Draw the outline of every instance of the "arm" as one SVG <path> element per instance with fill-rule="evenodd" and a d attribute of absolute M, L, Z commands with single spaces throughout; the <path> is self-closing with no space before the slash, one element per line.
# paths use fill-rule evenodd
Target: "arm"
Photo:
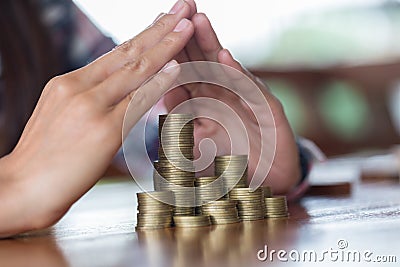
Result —
<path fill-rule="evenodd" d="M 76 201 L 96 183 L 121 145 L 121 133 L 123 121 L 129 103 L 133 102 L 127 114 L 130 118 L 128 127 L 132 127 L 138 120 L 163 94 L 174 81 L 180 71 L 175 61 L 170 61 L 185 45 L 193 33 L 193 24 L 185 18 L 191 17 L 193 8 L 186 2 L 180 1 L 169 13 L 160 18 L 150 27 L 134 38 L 126 42 L 107 54 L 81 69 L 53 78 L 45 87 L 36 107 L 17 145 L 11 154 L 1 159 L 0 167 L 0 238 L 23 232 L 43 228 L 51 225 L 60 219 Z M 144 86 L 140 87 L 147 79 L 158 72 L 164 65 L 164 69 Z"/>

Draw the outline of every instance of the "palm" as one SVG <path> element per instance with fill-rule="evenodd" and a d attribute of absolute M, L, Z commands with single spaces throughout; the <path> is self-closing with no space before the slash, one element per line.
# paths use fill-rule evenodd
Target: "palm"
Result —
<path fill-rule="evenodd" d="M 264 84 L 245 70 L 232 58 L 227 50 L 223 50 L 219 49 L 214 58 L 218 62 L 232 67 L 248 75 L 257 85 L 261 90 L 271 109 L 275 124 L 266 123 L 261 130 L 260 126 L 255 118 L 251 113 L 245 103 L 238 96 L 224 88 L 208 83 L 202 83 L 190 84 L 178 87 L 165 96 L 164 101 L 169 111 L 179 104 L 187 100 L 193 100 L 205 98 L 210 99 L 215 99 L 227 105 L 237 113 L 244 124 L 247 136 L 241 136 L 251 141 L 249 147 L 247 147 L 247 142 L 239 142 L 231 143 L 229 137 L 231 133 L 227 133 L 221 125 L 229 124 L 233 117 L 222 111 L 218 105 L 214 105 L 212 101 L 208 105 L 206 101 L 193 106 L 193 113 L 197 116 L 201 117 L 205 114 L 209 115 L 213 118 L 218 118 L 219 123 L 214 120 L 203 118 L 196 119 L 195 124 L 195 142 L 196 144 L 194 152 L 196 158 L 200 157 L 199 142 L 205 138 L 209 138 L 213 140 L 217 147 L 217 155 L 231 154 L 232 145 L 236 146 L 237 150 L 242 154 L 249 154 L 249 176 L 252 176 L 257 166 L 260 155 L 261 142 L 268 143 L 268 135 L 261 139 L 260 136 L 260 131 L 272 129 L 265 129 L 275 127 L 277 139 L 274 161 L 265 183 L 271 185 L 277 193 L 287 192 L 290 187 L 296 182 L 299 176 L 299 171 L 298 154 L 294 136 L 285 115 L 280 103 L 270 92 Z M 212 55 L 205 56 L 204 47 L 202 47 L 202 40 L 195 39 L 190 41 L 187 47 L 177 56 L 177 60 L 181 63 L 202 60 L 213 61 Z M 265 101 L 260 101 L 257 108 L 262 108 L 261 105 L 266 105 Z M 241 129 L 233 129 L 236 135 Z M 199 55 L 203 55 L 202 59 Z M 196 27 L 196 20 L 194 24 Z"/>

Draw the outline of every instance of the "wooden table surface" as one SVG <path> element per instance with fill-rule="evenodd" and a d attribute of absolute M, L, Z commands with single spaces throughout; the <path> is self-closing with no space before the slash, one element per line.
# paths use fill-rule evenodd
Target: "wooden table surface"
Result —
<path fill-rule="evenodd" d="M 27 234 L 14 239 L 0 240 L 0 266 L 61 267 L 68 266 L 87 267 L 162 266 L 247 266 L 285 265 L 310 266 L 308 257 L 303 258 L 305 251 L 314 251 L 324 266 L 337 265 L 355 265 L 339 253 L 354 251 L 361 254 L 371 252 L 368 257 L 372 261 L 366 266 L 381 266 L 373 260 L 390 260 L 398 263 L 386 263 L 382 266 L 397 266 L 400 261 L 400 186 L 398 180 L 382 180 L 371 182 L 354 182 L 349 193 L 330 194 L 306 196 L 299 202 L 289 204 L 290 215 L 289 219 L 277 219 L 191 229 L 169 229 L 135 232 L 136 210 L 137 203 L 135 193 L 140 191 L 131 178 L 101 181 L 79 201 L 61 221 L 53 227 L 44 231 Z M 268 246 L 268 254 L 273 250 L 286 250 L 288 262 L 281 262 L 275 253 L 264 261 L 259 260 L 257 254 L 261 257 L 266 255 L 258 252 Z M 293 259 L 297 256 L 296 251 L 300 254 L 300 262 L 289 259 L 289 252 Z M 333 253 L 329 258 L 327 253 Z"/>

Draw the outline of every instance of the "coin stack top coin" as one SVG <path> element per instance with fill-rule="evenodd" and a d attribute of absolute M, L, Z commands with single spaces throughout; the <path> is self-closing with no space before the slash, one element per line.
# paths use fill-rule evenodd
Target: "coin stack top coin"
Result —
<path fill-rule="evenodd" d="M 268 218 L 275 218 L 286 217 L 288 216 L 288 212 L 287 201 L 285 196 L 276 196 L 274 197 L 269 197 L 265 198 L 265 217 Z"/>
<path fill-rule="evenodd" d="M 170 227 L 172 223 L 173 207 L 165 203 L 173 203 L 173 193 L 169 191 L 159 191 L 157 192 L 137 193 L 138 203 L 137 225 L 136 228 L 137 230 L 146 229 L 152 229 L 165 228 Z"/>
<path fill-rule="evenodd" d="M 194 207 L 196 203 L 194 184 L 195 173 L 192 161 L 193 157 L 194 138 L 193 135 L 194 126 L 193 121 L 193 116 L 189 114 L 167 114 L 159 116 L 159 139 L 160 143 L 158 152 L 159 160 L 154 163 L 155 172 L 153 176 L 156 190 L 168 190 L 174 192 L 175 200 L 174 215 L 194 215 Z"/>
<path fill-rule="evenodd" d="M 246 187 L 247 173 L 247 166 L 248 162 L 247 155 L 229 155 L 227 156 L 219 156 L 215 157 L 215 175 L 223 179 L 224 187 L 224 191 L 227 192 L 234 188 L 242 187 Z"/>
<path fill-rule="evenodd" d="M 251 188 L 233 188 L 229 193 L 229 198 L 233 200 L 238 200 L 238 210 L 239 216 L 242 220 L 246 221 L 257 220 L 263 219 L 265 215 L 265 204 L 263 194 L 261 187 L 253 191 Z"/>
<path fill-rule="evenodd" d="M 202 212 L 202 214 L 207 215 L 209 215 L 211 220 L 212 224 L 227 224 L 240 222 L 240 219 L 238 215 L 237 204 L 237 202 L 232 200 L 216 200 L 218 201 L 213 201 L 203 205 L 201 208 Z"/>
<path fill-rule="evenodd" d="M 197 227 L 208 226 L 211 224 L 210 221 L 210 216 L 206 215 L 199 215 L 195 216 L 173 216 L 174 225 L 177 227 Z"/>

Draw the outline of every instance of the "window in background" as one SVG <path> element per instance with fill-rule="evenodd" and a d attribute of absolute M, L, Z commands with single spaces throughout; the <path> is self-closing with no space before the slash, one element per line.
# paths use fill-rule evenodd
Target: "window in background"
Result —
<path fill-rule="evenodd" d="M 197 0 L 198 10 L 207 14 L 211 20 L 224 46 L 231 49 L 236 57 L 246 65 L 250 67 L 259 67 L 271 64 L 281 65 L 292 64 L 322 64 L 326 61 L 330 63 L 353 57 L 358 60 L 372 56 L 387 55 L 390 47 L 399 52 L 396 41 L 399 37 L 395 37 L 390 34 L 398 32 L 400 9 L 397 1 L 369 0 L 305 0 L 301 1 L 291 0 L 270 1 L 258 0 L 237 1 L 225 0 Z M 116 0 L 74 0 L 101 28 L 118 42 L 126 40 L 137 34 L 151 23 L 160 12 L 167 12 L 175 0 L 170 1 L 160 0 L 138 1 Z"/>

